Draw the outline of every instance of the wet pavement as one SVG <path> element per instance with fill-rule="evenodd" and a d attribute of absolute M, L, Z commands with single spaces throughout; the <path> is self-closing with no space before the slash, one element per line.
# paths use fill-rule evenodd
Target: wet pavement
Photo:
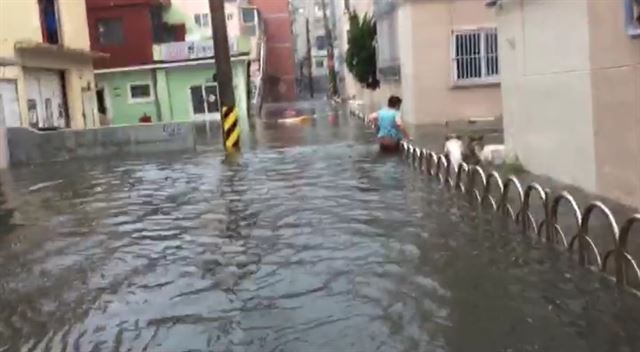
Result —
<path fill-rule="evenodd" d="M 303 125 L 256 124 L 253 145 L 236 164 L 226 159 L 215 141 L 191 154 L 148 155 L 143 157 L 58 163 L 1 173 L 0 220 L 0 351 L 259 351 L 303 352 L 364 351 L 640 351 L 640 297 L 615 290 L 604 277 L 576 267 L 567 256 L 520 235 L 513 229 L 470 206 L 461 196 L 449 192 L 396 157 L 379 155 L 368 131 L 358 122 L 319 106 L 315 123 Z"/>

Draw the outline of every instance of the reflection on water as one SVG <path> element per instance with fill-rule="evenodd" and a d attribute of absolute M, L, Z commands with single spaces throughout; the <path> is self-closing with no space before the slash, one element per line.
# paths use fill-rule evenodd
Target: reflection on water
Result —
<path fill-rule="evenodd" d="M 60 163 L 3 173 L 3 202 L 11 207 L 0 212 L 0 351 L 486 351 L 640 351 L 640 300 L 615 291 L 598 275 L 576 269 L 563 254 L 531 242 L 480 214 L 463 200 L 424 178 L 397 158 L 377 155 L 375 146 L 344 117 L 336 127 L 321 115 L 315 125 L 304 128 L 266 129 L 255 134 L 260 148 L 246 153 L 238 164 L 222 163 L 223 154 L 213 151 L 183 155 L 148 156 L 144 159 Z M 299 140 L 291 144 L 289 131 L 297 131 Z M 274 149 L 280 142 L 292 147 Z"/>

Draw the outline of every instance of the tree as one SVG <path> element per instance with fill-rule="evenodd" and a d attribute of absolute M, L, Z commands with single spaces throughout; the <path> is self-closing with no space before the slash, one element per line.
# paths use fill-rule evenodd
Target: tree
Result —
<path fill-rule="evenodd" d="M 361 18 L 355 11 L 349 13 L 348 47 L 346 54 L 346 64 L 349 71 L 359 83 L 363 85 L 368 89 L 374 90 L 378 88 L 380 83 L 377 77 L 376 50 L 376 23 L 372 16 L 365 13 Z"/>

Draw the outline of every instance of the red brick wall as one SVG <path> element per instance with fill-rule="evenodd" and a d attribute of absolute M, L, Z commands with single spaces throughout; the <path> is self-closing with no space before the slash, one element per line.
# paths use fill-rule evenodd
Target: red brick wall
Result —
<path fill-rule="evenodd" d="M 96 69 L 133 66 L 153 63 L 153 37 L 149 3 L 154 2 L 150 0 L 86 0 L 88 24 L 91 44 L 91 49 L 97 51 L 109 54 L 109 58 L 97 59 L 94 63 Z M 116 18 L 121 19 L 123 25 L 124 43 L 117 46 L 105 46 L 99 43 L 97 24 L 98 20 Z"/>
<path fill-rule="evenodd" d="M 289 10 L 289 4 L 288 0 L 250 0 L 251 4 L 257 7 L 264 23 L 266 39 L 266 53 L 267 57 L 266 68 L 265 94 L 268 100 L 273 101 L 288 101 L 295 100 L 297 96 L 295 82 L 296 73 L 295 70 L 294 47 L 294 40 L 292 32 L 292 22 Z"/>

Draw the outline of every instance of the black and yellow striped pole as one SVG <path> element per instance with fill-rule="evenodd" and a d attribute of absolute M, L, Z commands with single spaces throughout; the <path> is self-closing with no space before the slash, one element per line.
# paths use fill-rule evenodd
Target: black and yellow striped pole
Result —
<path fill-rule="evenodd" d="M 224 146 L 227 151 L 239 149 L 240 133 L 240 129 L 238 119 L 238 110 L 235 105 L 228 107 L 223 107 L 222 121 Z"/>
<path fill-rule="evenodd" d="M 232 71 L 226 25 L 226 17 L 224 9 L 224 0 L 209 0 L 209 4 L 210 12 L 216 70 L 217 82 L 222 110 L 222 121 L 221 121 L 223 140 L 223 144 L 227 152 L 239 151 L 240 141 L 240 131 L 238 111 L 235 102 L 235 97 L 233 88 Z"/>

